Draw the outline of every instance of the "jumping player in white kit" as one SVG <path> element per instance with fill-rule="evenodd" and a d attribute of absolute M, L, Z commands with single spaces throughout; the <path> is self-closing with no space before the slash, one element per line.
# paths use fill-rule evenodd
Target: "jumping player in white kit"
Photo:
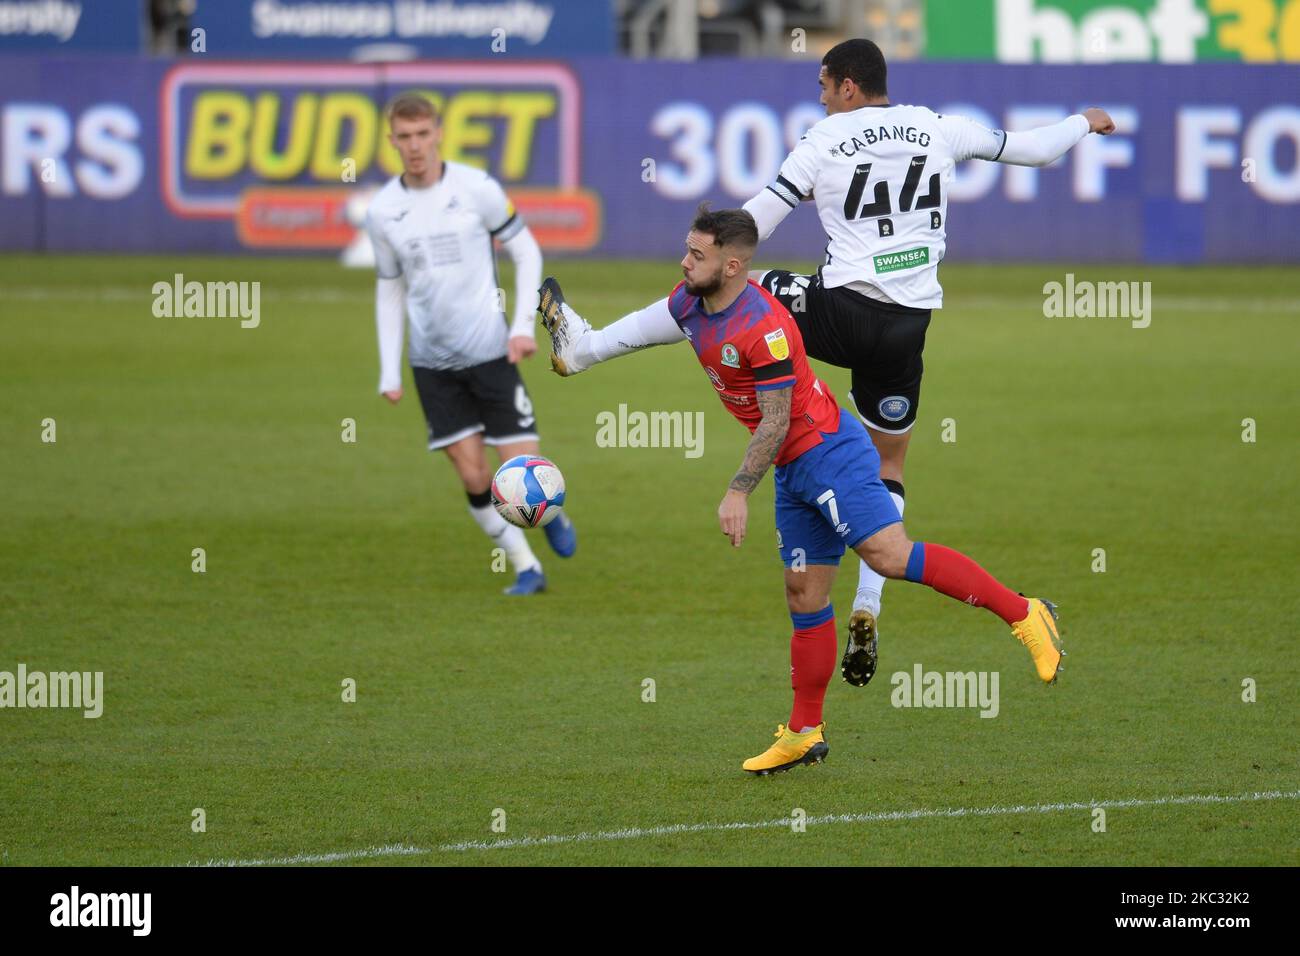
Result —
<path fill-rule="evenodd" d="M 505 551 L 518 577 L 506 594 L 527 595 L 544 591 L 547 581 L 522 529 L 507 523 L 491 505 L 490 484 L 494 469 L 488 462 L 485 445 L 495 446 L 500 460 L 539 453 L 539 439 L 533 406 L 516 364 L 535 353 L 534 320 L 542 269 L 541 249 L 497 182 L 481 170 L 440 158 L 441 124 L 432 103 L 421 95 L 407 94 L 396 98 L 387 110 L 391 142 L 400 155 L 404 170 L 377 193 L 367 213 L 367 230 L 375 248 L 377 272 L 376 314 L 381 369 L 379 391 L 394 405 L 402 398 L 401 356 L 403 324 L 409 328 L 408 358 L 428 427 L 428 449 L 445 451 L 464 484 L 473 518 L 491 540 Z M 500 241 L 516 266 L 515 316 L 508 327 L 496 272 L 493 241 Z M 576 533 L 567 514 L 544 527 L 549 544 L 563 558 L 576 550 Z"/>
<path fill-rule="evenodd" d="M 1059 158 L 1091 132 L 1107 135 L 1115 129 L 1109 115 L 1092 108 L 1054 125 L 1023 132 L 992 130 L 961 116 L 936 114 L 927 107 L 891 104 L 887 92 L 885 59 L 871 40 L 855 39 L 839 43 L 824 56 L 819 75 L 821 101 L 829 116 L 812 126 L 781 166 L 776 181 L 745 204 L 765 240 L 801 201 L 814 201 L 828 240 L 824 263 L 813 276 L 778 270 L 754 271 L 749 275 L 788 308 L 800 328 L 808 356 L 852 370 L 850 396 L 881 458 L 880 474 L 901 515 L 904 507 L 903 464 L 919 402 L 923 348 L 932 310 L 943 305 L 936 269 L 944 256 L 948 189 L 957 162 L 974 159 L 1041 167 Z M 877 667 L 877 622 L 884 579 L 863 561 L 841 669 L 844 679 L 857 687 L 867 684 Z"/>

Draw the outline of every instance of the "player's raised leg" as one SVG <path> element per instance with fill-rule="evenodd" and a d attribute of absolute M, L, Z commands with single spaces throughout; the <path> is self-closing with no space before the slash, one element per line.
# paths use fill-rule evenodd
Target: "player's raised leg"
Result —
<path fill-rule="evenodd" d="M 627 315 L 600 329 L 593 329 L 566 300 L 557 280 L 548 276 L 539 291 L 539 308 L 543 325 L 552 340 L 551 365 L 556 374 L 567 377 L 580 373 L 594 365 L 657 345 L 673 344 L 684 340 L 684 334 L 669 310 L 666 298 Z"/>
<path fill-rule="evenodd" d="M 962 553 L 937 544 L 910 541 L 901 522 L 885 528 L 855 546 L 857 553 L 884 577 L 924 584 L 941 593 L 975 607 L 986 607 L 1010 626 L 1015 637 L 1029 650 L 1040 679 L 1050 684 L 1056 681 L 1062 656 L 1054 606 L 1048 602 L 1020 595 L 1005 586 L 974 561 Z"/>
<path fill-rule="evenodd" d="M 824 523 L 842 544 L 846 543 L 881 576 L 922 583 L 942 593 L 977 607 L 987 607 L 1012 627 L 1014 635 L 1029 649 L 1041 680 L 1054 683 L 1061 658 L 1053 608 L 1046 602 L 1025 598 L 1005 587 L 967 556 L 939 545 L 912 542 L 907 538 L 898 510 L 878 476 L 879 458 L 863 427 L 850 415 L 842 410 L 839 431 L 802 457 L 777 478 L 778 528 L 781 524 L 782 477 L 804 502 L 816 501 Z M 799 469 L 807 470 L 802 481 L 792 482 Z"/>

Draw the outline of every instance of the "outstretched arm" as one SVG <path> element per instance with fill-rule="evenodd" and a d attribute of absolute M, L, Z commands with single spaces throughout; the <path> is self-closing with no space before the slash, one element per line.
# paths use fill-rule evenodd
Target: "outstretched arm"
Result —
<path fill-rule="evenodd" d="M 1097 132 L 1105 135 L 1114 131 L 1114 125 L 1107 113 L 1094 107 L 1083 114 L 1076 114 L 1059 123 L 1027 131 L 1005 133 L 1006 141 L 997 161 L 1001 163 L 1028 166 L 1045 166 L 1062 156 L 1072 148 L 1090 132 Z"/>
<path fill-rule="evenodd" d="M 753 433 L 740 469 L 733 478 L 718 510 L 722 531 L 731 538 L 733 546 L 739 547 L 746 534 L 748 497 L 773 464 L 789 430 L 793 391 L 793 385 L 781 388 L 757 391 L 757 402 L 763 418 Z"/>
<path fill-rule="evenodd" d="M 947 116 L 940 117 L 940 125 L 951 144 L 957 161 L 975 158 L 1007 164 L 1039 167 L 1047 165 L 1064 155 L 1090 132 L 1107 135 L 1115 130 L 1114 123 L 1105 111 L 1097 108 L 1090 108 L 1083 113 L 1070 116 L 1058 123 L 1020 132 L 993 131 L 965 117 Z"/>

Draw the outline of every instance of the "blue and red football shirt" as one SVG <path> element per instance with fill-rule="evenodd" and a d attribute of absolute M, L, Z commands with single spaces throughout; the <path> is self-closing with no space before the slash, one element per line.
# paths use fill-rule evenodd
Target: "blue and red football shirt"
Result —
<path fill-rule="evenodd" d="M 816 378 L 807 361 L 801 335 L 793 318 L 779 301 L 751 280 L 732 304 L 717 314 L 706 314 L 702 298 L 688 294 L 683 280 L 668 298 L 668 309 L 688 339 L 725 407 L 753 433 L 763 418 L 757 403 L 757 391 L 794 386 L 789 430 L 775 462 L 782 466 L 823 441 L 820 432 L 834 433 L 839 427 L 839 407 L 828 387 Z"/>

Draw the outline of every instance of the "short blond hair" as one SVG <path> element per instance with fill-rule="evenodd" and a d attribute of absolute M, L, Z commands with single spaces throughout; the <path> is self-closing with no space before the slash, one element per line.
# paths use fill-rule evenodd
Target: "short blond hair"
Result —
<path fill-rule="evenodd" d="M 436 124 L 439 120 L 438 110 L 427 97 L 418 93 L 408 92 L 399 95 L 390 102 L 385 111 L 387 119 L 390 125 L 394 118 L 399 118 L 409 120 L 425 118 L 432 120 Z"/>

